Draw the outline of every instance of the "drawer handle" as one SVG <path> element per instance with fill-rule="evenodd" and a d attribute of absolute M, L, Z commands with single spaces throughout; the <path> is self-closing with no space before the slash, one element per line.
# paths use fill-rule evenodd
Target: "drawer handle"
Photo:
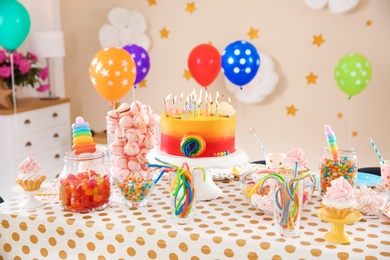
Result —
<path fill-rule="evenodd" d="M 58 115 L 55 111 L 52 115 L 53 118 L 58 117 Z"/>
<path fill-rule="evenodd" d="M 28 119 L 27 118 L 24 122 L 25 125 L 30 124 L 32 122 Z"/>
<path fill-rule="evenodd" d="M 32 145 L 32 143 L 30 142 L 28 142 L 24 145 L 27 147 L 33 146 Z"/>
<path fill-rule="evenodd" d="M 54 158 L 56 159 L 60 158 L 60 155 L 59 154 L 55 154 Z"/>
<path fill-rule="evenodd" d="M 58 133 L 55 133 L 53 136 L 53 138 L 58 138 L 59 137 Z"/>

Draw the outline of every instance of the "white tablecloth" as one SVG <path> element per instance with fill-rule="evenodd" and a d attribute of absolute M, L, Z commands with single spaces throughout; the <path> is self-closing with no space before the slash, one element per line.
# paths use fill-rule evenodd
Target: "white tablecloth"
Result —
<path fill-rule="evenodd" d="M 82 214 L 63 211 L 56 201 L 56 196 L 42 196 L 38 198 L 46 202 L 44 206 L 34 209 L 22 209 L 18 206 L 26 199 L 25 195 L 20 195 L 0 205 L 0 259 L 128 259 L 132 256 L 136 259 L 328 259 L 390 259 L 390 219 L 383 215 L 380 219 L 363 219 L 359 222 L 345 227 L 352 240 L 351 244 L 345 245 L 330 243 L 323 238 L 332 225 L 317 218 L 316 211 L 319 207 L 319 196 L 315 194 L 303 210 L 299 238 L 281 238 L 276 236 L 274 232 L 272 216 L 265 215 L 250 206 L 241 193 L 238 181 L 215 181 L 223 192 L 222 197 L 211 201 L 197 202 L 197 215 L 194 222 L 184 225 L 177 224 L 171 220 L 170 204 L 167 180 L 163 179 L 155 188 L 147 206 L 142 208 L 130 208 L 125 205 L 118 190 L 115 189 L 112 204 L 103 211 Z"/>

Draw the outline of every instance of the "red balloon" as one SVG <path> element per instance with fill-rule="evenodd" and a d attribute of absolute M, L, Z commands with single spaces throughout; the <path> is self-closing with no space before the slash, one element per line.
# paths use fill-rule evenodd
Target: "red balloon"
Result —
<path fill-rule="evenodd" d="M 188 60 L 188 67 L 190 72 L 192 76 L 196 81 L 199 84 L 204 87 L 206 87 L 212 83 L 218 75 L 221 68 L 221 57 L 217 49 L 213 46 L 209 44 L 200 44 L 193 49 L 189 55 Z"/>

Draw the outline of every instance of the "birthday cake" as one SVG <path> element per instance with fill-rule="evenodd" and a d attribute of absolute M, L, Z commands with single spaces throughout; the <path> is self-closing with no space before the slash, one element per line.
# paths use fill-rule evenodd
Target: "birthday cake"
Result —
<path fill-rule="evenodd" d="M 161 134 L 160 151 L 169 155 L 195 158 L 208 157 L 222 157 L 236 152 L 235 143 L 236 117 L 236 112 L 230 103 L 225 101 L 219 102 L 219 97 L 218 92 L 214 102 L 211 101 L 211 97 L 206 94 L 204 101 L 201 94 L 199 100 L 192 92 L 191 96 L 187 96 L 185 104 L 181 105 L 177 105 L 174 98 L 173 104 L 169 106 L 170 95 L 165 101 L 165 111 L 161 116 Z"/>

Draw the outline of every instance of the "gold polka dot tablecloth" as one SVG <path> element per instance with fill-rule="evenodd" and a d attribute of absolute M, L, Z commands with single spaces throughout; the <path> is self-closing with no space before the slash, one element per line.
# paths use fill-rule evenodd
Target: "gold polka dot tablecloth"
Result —
<path fill-rule="evenodd" d="M 243 197 L 237 180 L 215 181 L 223 192 L 222 197 L 211 201 L 198 202 L 196 208 L 196 219 L 191 223 L 183 225 L 172 222 L 167 180 L 163 179 L 155 188 L 148 204 L 141 208 L 130 208 L 125 205 L 118 190 L 114 189 L 113 200 L 109 207 L 102 211 L 81 214 L 63 211 L 59 205 L 55 196 L 46 196 L 38 198 L 45 201 L 45 206 L 33 209 L 22 209 L 18 207 L 26 198 L 23 194 L 0 205 L 0 259 L 130 259 L 216 259 L 386 259 L 390 259 L 390 219 L 384 216 L 379 219 L 364 219 L 351 225 L 346 225 L 346 230 L 352 239 L 352 243 L 344 245 L 328 242 L 323 238 L 332 225 L 317 218 L 316 211 L 319 207 L 319 196 L 315 194 L 303 209 L 300 230 L 300 238 L 279 238 L 274 232 L 272 216 L 264 214 L 252 207 Z"/>

